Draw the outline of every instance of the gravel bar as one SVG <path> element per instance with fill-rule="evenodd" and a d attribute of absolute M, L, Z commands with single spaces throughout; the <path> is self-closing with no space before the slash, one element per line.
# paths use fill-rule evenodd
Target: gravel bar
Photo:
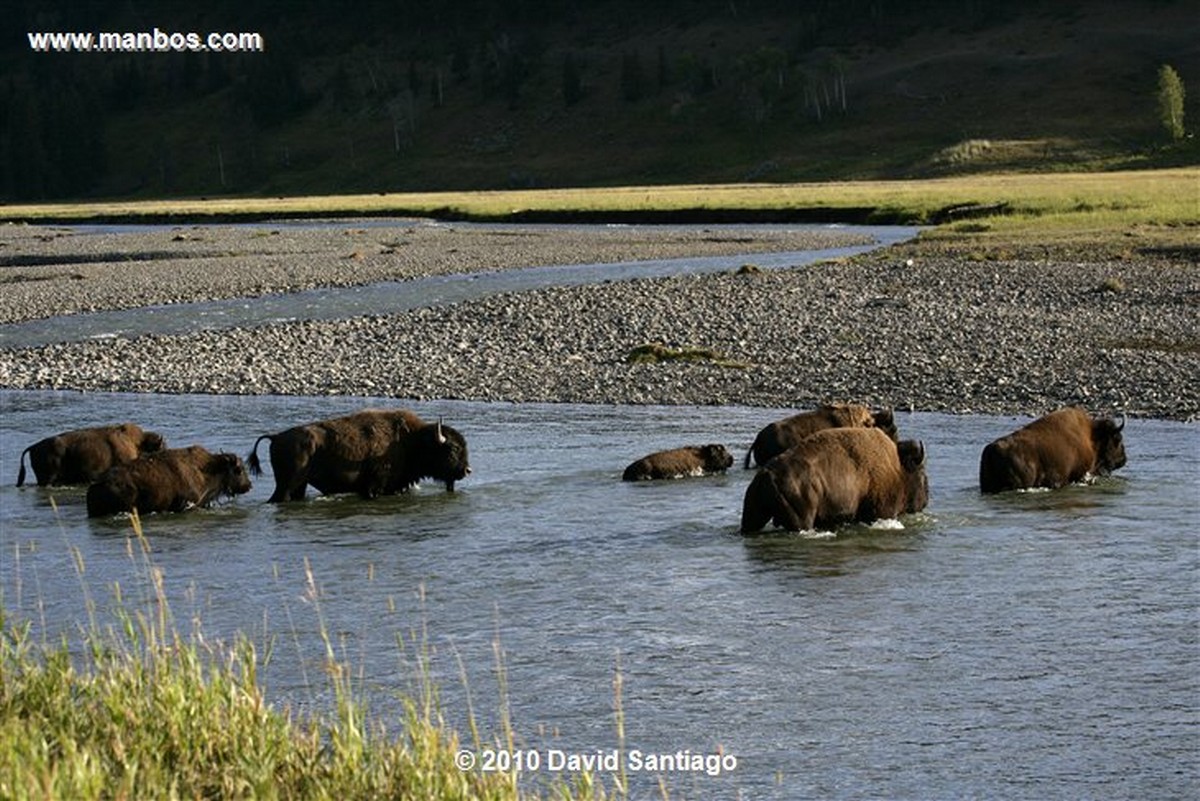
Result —
<path fill-rule="evenodd" d="M 1073 402 L 1101 412 L 1180 420 L 1200 419 L 1200 266 L 1186 254 L 1115 255 L 1075 248 L 983 252 L 920 240 L 847 259 L 794 268 L 624 281 L 496 295 L 450 306 L 344 320 L 277 323 L 249 328 L 0 350 L 0 387 L 126 392 L 335 395 L 485 401 L 775 406 L 805 408 L 826 400 L 853 400 L 905 410 L 1034 415 Z M 126 243 L 127 262 L 74 265 L 87 279 L 49 278 L 6 285 L 0 311 L 8 320 L 94 308 L 162 302 L 163 294 L 190 300 L 430 274 L 544 264 L 621 260 L 800 249 L 798 238 L 821 236 L 716 228 L 709 232 L 633 229 L 456 231 L 453 227 L 425 225 L 407 231 L 340 228 L 309 237 L 261 226 L 251 254 L 132 260 L 168 247 L 141 234 Z M 701 351 L 705 358 L 631 363 L 630 352 L 648 343 Z M 62 264 L 9 265 L 0 274 L 61 270 Z M 205 227 L 194 234 L 211 252 L 221 235 Z M 70 235 L 66 244 L 51 239 L 41 253 L 78 244 L 81 237 Z M 367 239 L 384 249 L 355 258 Z M 185 272 L 207 278 L 193 283 L 182 279 Z M 38 283 L 56 288 L 39 298 Z"/>

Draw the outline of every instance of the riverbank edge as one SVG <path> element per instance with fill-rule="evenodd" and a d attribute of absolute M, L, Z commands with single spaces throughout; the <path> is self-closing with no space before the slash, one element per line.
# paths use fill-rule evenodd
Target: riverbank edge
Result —
<path fill-rule="evenodd" d="M 945 237 L 919 235 L 914 239 L 829 263 L 816 289 L 827 294 L 832 289 L 838 297 L 828 302 L 843 312 L 848 304 L 857 306 L 859 314 L 870 316 L 872 308 L 883 306 L 904 309 L 909 300 L 890 296 L 897 291 L 920 290 L 922 281 L 932 277 L 948 277 L 951 282 L 940 301 L 956 314 L 968 310 L 971 303 L 957 294 L 956 289 L 975 288 L 1006 272 L 1012 273 L 1018 288 L 1046 295 L 1052 305 L 1061 299 L 1060 289 L 1039 287 L 1045 277 L 1072 273 L 1086 284 L 1077 284 L 1076 299 L 1082 291 L 1091 298 L 1103 298 L 1122 306 L 1141 301 L 1134 288 L 1141 281 L 1133 280 L 1130 292 L 1126 292 L 1118 275 L 1111 291 L 1099 291 L 1112 275 L 1124 268 L 1147 276 L 1151 273 L 1175 274 L 1183 266 L 1184 284 L 1162 285 L 1155 276 L 1152 291 L 1159 296 L 1174 296 L 1173 304 L 1178 307 L 1196 303 L 1200 290 L 1195 273 L 1185 271 L 1196 266 L 1187 252 L 1144 247 L 1151 243 L 1132 238 L 1126 233 L 1120 236 L 1098 237 L 1069 244 L 1058 242 L 1047 243 L 1034 240 L 979 239 L 968 236 Z M 333 394 L 370 397 L 386 396 L 419 400 L 437 399 L 562 403 L 697 405 L 794 406 L 810 405 L 824 398 L 872 401 L 871 395 L 887 395 L 882 403 L 896 405 L 892 399 L 910 393 L 901 407 L 934 412 L 985 412 L 1026 414 L 1084 400 L 1094 387 L 1072 384 L 1072 376 L 1060 367 L 1048 373 L 1058 383 L 1074 387 L 1067 394 L 1042 387 L 1024 397 L 997 396 L 992 386 L 977 387 L 983 394 L 968 392 L 956 400 L 944 387 L 939 398 L 925 397 L 892 379 L 891 392 L 867 392 L 841 381 L 845 370 L 825 374 L 839 380 L 826 384 L 816 381 L 803 390 L 803 382 L 793 381 L 794 376 L 780 375 L 779 365 L 765 365 L 776 372 L 777 385 L 767 388 L 762 381 L 749 388 L 744 385 L 739 389 L 729 386 L 706 393 L 694 387 L 688 390 L 689 372 L 704 375 L 711 382 L 711 374 L 723 371 L 720 366 L 700 367 L 690 371 L 666 366 L 640 368 L 621 377 L 614 375 L 613 348 L 607 348 L 609 364 L 599 366 L 607 375 L 590 389 L 580 384 L 559 383 L 557 396 L 553 387 L 544 386 L 532 395 L 519 388 L 524 382 L 516 377 L 517 389 L 498 381 L 492 388 L 478 376 L 504 374 L 511 378 L 520 374 L 522 365 L 503 354 L 505 347 L 497 350 L 500 369 L 493 364 L 465 368 L 457 386 L 444 384 L 436 380 L 424 386 L 415 378 L 405 385 L 362 385 L 356 380 L 346 384 L 344 378 L 360 367 L 354 364 L 344 365 L 341 379 L 325 385 L 302 381 L 290 386 L 276 386 L 272 381 L 256 388 L 233 390 L 234 394 L 318 395 Z M 83 391 L 114 391 L 227 394 L 218 384 L 197 383 L 191 380 L 164 380 L 151 378 L 129 384 L 107 383 L 102 379 L 72 379 L 71 364 L 83 351 L 102 360 L 122 358 L 106 344 L 89 343 L 85 348 L 43 348 L 36 356 L 46 356 L 50 380 L 30 382 L 29 378 L 11 380 L 18 370 L 5 365 L 5 384 L 12 389 L 67 389 Z M 500 318 L 492 319 L 492 326 L 469 319 L 477 311 L 494 312 L 498 303 L 514 305 L 519 317 L 539 318 L 555 313 L 554 304 L 547 308 L 538 293 L 518 294 L 493 303 L 470 302 L 436 310 L 419 310 L 397 316 L 405 325 L 412 324 L 437 333 L 444 340 L 446 331 L 464 325 L 476 327 L 477 343 L 500 329 L 510 344 L 526 348 L 529 341 L 520 341 L 521 331 L 496 324 L 508 322 Z M 558 301 L 560 305 L 571 294 L 597 296 L 613 305 L 647 302 L 658 303 L 663 297 L 679 294 L 688 296 L 686 301 L 675 307 L 676 312 L 695 300 L 698 308 L 714 309 L 712 296 L 705 298 L 699 282 L 668 279 L 664 281 L 617 282 L 624 285 L 619 292 L 601 287 L 566 289 Z M 1168 399 L 1140 409 L 1130 403 L 1139 401 L 1142 371 L 1137 371 L 1141 377 L 1124 375 L 1116 382 L 1105 378 L 1102 394 L 1107 399 L 1097 408 L 1104 411 L 1127 410 L 1135 416 L 1177 420 L 1195 420 L 1197 402 L 1194 394 L 1185 390 L 1174 400 Z M 1198 374 L 1196 354 L 1200 354 L 1200 339 L 1194 326 L 1177 326 L 1173 339 L 1157 339 L 1151 342 L 1153 351 L 1161 351 L 1170 356 L 1172 368 L 1184 376 Z M 138 359 L 150 354 L 152 358 L 167 362 L 173 361 L 195 340 L 187 337 L 153 337 L 138 344 L 133 351 Z M 340 325 L 335 321 L 315 324 L 327 335 L 354 337 L 361 333 L 360 329 L 391 325 L 382 318 L 367 318 Z M 578 335 L 594 333 L 577 330 L 580 320 L 592 319 L 584 328 L 599 328 L 603 323 L 587 316 L 581 318 L 546 321 L 551 340 L 574 338 Z M 1078 339 L 1069 363 L 1077 368 L 1081 365 L 1080 354 L 1089 349 L 1096 353 L 1094 332 L 1100 330 L 1092 323 L 1088 323 L 1093 332 L 1091 340 Z M 738 293 L 749 290 L 758 279 L 743 279 L 742 287 L 732 292 L 728 285 L 720 299 L 726 302 L 725 309 L 734 307 L 741 297 Z M 894 340 L 909 333 L 904 327 L 897 327 L 891 339 L 876 332 L 876 339 L 893 343 L 884 350 L 902 356 Z M 430 351 L 407 351 L 401 362 L 419 363 L 430 358 Z M 986 342 L 999 332 L 984 329 L 970 333 L 973 342 Z M 686 337 L 681 330 L 679 336 L 645 337 L 634 345 L 661 340 L 683 342 Z M 572 355 L 567 361 L 558 363 L 557 371 L 579 368 L 582 360 Z M 874 296 L 855 297 L 855 292 L 845 292 L 845 286 L 858 286 L 861 290 L 881 293 Z M 285 331 L 273 344 L 288 347 L 292 337 Z M 265 350 L 260 341 L 246 344 L 246 353 Z M 301 364 L 296 353 L 284 359 L 282 352 L 278 354 L 286 364 Z M 890 287 L 877 283 L 880 272 L 889 274 Z M 765 320 L 771 308 L 765 306 L 759 310 L 759 320 Z M 393 330 L 384 335 L 393 344 L 400 335 Z M 791 280 L 775 274 L 767 282 Z M 794 293 L 799 285 L 789 283 L 783 287 Z M 652 391 L 643 391 L 646 381 L 656 385 Z M 238 328 L 227 332 L 230 337 L 239 337 Z M 293 323 L 291 334 L 305 326 Z M 1076 385 L 1082 392 L 1082 398 L 1074 394 Z M 787 312 L 801 311 L 800 307 L 791 306 Z M 1109 319 L 1119 321 L 1120 315 L 1110 314 Z M 546 376 L 553 376 L 555 368 L 551 366 Z M 650 371 L 659 372 L 659 377 L 651 377 Z M 948 302 L 959 297 L 957 306 Z M 917 270 L 905 269 L 916 263 Z M 762 360 L 751 360 L 763 367 Z M 55 365 L 68 368 L 60 372 Z M 444 347 L 454 344 L 446 339 Z M 875 283 L 868 287 L 863 280 Z M 204 341 L 205 349 L 212 341 Z M 868 371 L 871 362 L 864 362 Z M 827 346 L 833 352 L 839 348 Z"/>

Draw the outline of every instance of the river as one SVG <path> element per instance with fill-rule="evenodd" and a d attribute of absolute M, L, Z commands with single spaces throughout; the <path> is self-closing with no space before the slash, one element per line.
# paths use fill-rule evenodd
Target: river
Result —
<path fill-rule="evenodd" d="M 722 441 L 740 460 L 760 427 L 790 410 L 735 407 L 648 407 L 436 402 L 410 404 L 426 418 L 442 416 L 468 438 L 474 472 L 450 495 L 431 483 L 408 495 L 369 502 L 347 497 L 271 506 L 269 470 L 249 494 L 210 509 L 144 519 L 152 564 L 162 570 L 177 627 L 226 641 L 239 631 L 274 648 L 262 678 L 270 700 L 306 709 L 329 706 L 322 629 L 360 678 L 375 717 L 398 728 L 397 692 L 415 689 L 421 648 L 427 649 L 447 720 L 465 733 L 467 693 L 484 730 L 495 732 L 507 703 L 520 748 L 543 756 L 538 780 L 554 753 L 604 754 L 618 745 L 613 681 L 619 674 L 626 748 L 648 754 L 725 755 L 727 770 L 668 773 L 673 798 L 1185 798 L 1200 790 L 1200 544 L 1196 523 L 1200 433 L 1193 425 L 1133 418 L 1125 430 L 1129 464 L 1114 476 L 1059 491 L 980 496 L 975 482 L 982 445 L 1026 421 L 1016 418 L 900 413 L 900 434 L 926 443 L 931 494 L 929 509 L 890 526 L 745 538 L 737 532 L 742 496 L 753 472 L 736 468 L 719 477 L 635 484 L 619 481 L 624 465 L 657 448 Z M 258 434 L 392 400 L 341 398 L 120 395 L 0 391 L 0 600 L 7 615 L 32 620 L 36 637 L 50 642 L 87 624 L 91 601 L 101 624 L 110 619 L 115 586 L 135 605 L 152 597 L 145 559 L 128 546 L 128 520 L 85 518 L 82 489 L 14 488 L 20 450 L 52 432 L 126 418 L 164 433 L 173 446 L 195 443 L 245 454 Z M 654 775 L 631 771 L 632 798 L 658 797 Z"/>

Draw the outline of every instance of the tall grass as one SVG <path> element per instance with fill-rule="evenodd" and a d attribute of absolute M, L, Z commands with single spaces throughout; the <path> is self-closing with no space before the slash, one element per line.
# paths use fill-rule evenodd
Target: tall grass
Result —
<path fill-rule="evenodd" d="M 931 224 L 949 207 L 967 205 L 1002 207 L 990 220 L 999 229 L 1016 231 L 1056 230 L 1066 225 L 1090 229 L 1134 225 L 1196 226 L 1200 168 L 1159 170 L 1037 174 L 1004 173 L 911 180 L 800 183 L 644 186 L 497 191 L 405 193 L 271 198 L 263 197 L 13 205 L 0 209 L 0 219 L 36 221 L 40 219 L 75 220 L 115 217 L 144 220 L 279 216 L 410 215 L 450 214 L 470 218 L 499 218 L 524 212 L 587 213 L 628 213 L 691 210 L 818 210 L 860 215 L 865 208 L 883 221 Z"/>
<path fill-rule="evenodd" d="M 202 635 L 182 636 L 172 622 L 161 571 L 153 563 L 137 517 L 133 526 L 153 592 L 139 610 L 118 598 L 113 624 L 101 629 L 91 614 L 74 649 L 66 637 L 56 645 L 35 642 L 31 623 L 9 618 L 0 602 L 0 799 L 32 799 L 250 798 L 259 799 L 526 799 L 547 792 L 560 799 L 601 799 L 609 797 L 603 783 L 591 775 L 563 776 L 554 784 L 534 789 L 519 787 L 515 775 L 460 770 L 454 759 L 464 744 L 444 722 L 428 672 L 418 678 L 424 690 L 404 699 L 399 732 L 392 735 L 370 717 L 349 665 L 338 660 L 323 623 L 326 670 L 334 702 L 332 711 L 303 715 L 268 704 L 258 677 L 266 658 L 252 641 L 241 634 L 230 644 L 208 642 Z M 472 749 L 484 744 L 471 711 Z M 315 602 L 315 580 L 307 569 L 308 592 Z M 511 727 L 505 727 L 507 743 L 513 743 Z"/>

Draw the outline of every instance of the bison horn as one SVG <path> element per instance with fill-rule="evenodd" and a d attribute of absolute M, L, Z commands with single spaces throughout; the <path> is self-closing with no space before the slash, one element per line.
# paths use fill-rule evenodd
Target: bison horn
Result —
<path fill-rule="evenodd" d="M 443 433 L 442 426 L 442 419 L 440 416 L 437 423 L 436 434 L 437 443 L 441 445 L 445 444 L 447 440 Z"/>
<path fill-rule="evenodd" d="M 1124 429 L 1126 422 L 1126 415 L 1122 412 L 1120 419 L 1120 421 L 1116 428 L 1117 431 L 1120 432 Z"/>
<path fill-rule="evenodd" d="M 918 466 L 923 465 L 926 457 L 925 448 L 923 441 L 918 441 L 917 445 L 918 447 Z"/>

